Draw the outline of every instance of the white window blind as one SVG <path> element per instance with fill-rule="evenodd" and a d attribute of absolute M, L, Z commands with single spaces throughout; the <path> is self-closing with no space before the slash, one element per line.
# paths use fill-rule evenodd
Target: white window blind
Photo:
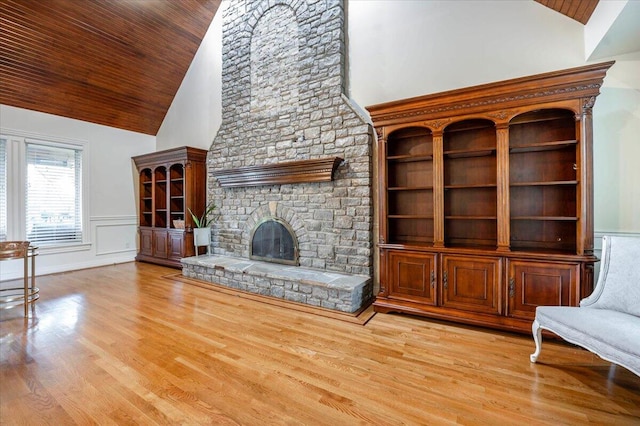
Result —
<path fill-rule="evenodd" d="M 26 183 L 26 235 L 28 240 L 39 245 L 55 244 L 69 242 L 82 242 L 82 150 L 80 149 L 31 142 L 27 142 L 26 147 L 27 178 Z"/>
<path fill-rule="evenodd" d="M 0 138 L 0 241 L 6 241 L 7 237 L 7 195 L 8 191 L 7 184 L 7 140 L 3 138 Z"/>

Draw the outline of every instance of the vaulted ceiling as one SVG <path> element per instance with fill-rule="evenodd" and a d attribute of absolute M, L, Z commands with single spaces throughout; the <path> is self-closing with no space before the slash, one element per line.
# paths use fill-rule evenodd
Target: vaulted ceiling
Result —
<path fill-rule="evenodd" d="M 541 4 L 565 15 L 585 25 L 586 25 L 598 4 L 599 0 L 534 0 Z"/>
<path fill-rule="evenodd" d="M 0 103 L 77 119 L 152 135 L 156 134 L 195 54 L 222 0 L 108 0 L 0 0 Z"/>
<path fill-rule="evenodd" d="M 0 0 L 0 103 L 152 135 L 156 134 L 195 54 L 222 0 Z M 590 17 L 599 0 L 535 0 L 584 24 Z"/>

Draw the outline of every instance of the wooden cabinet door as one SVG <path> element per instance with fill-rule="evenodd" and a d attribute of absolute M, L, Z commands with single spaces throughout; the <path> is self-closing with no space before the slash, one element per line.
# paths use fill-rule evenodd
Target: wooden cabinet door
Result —
<path fill-rule="evenodd" d="M 140 230 L 140 249 L 139 253 L 142 255 L 151 256 L 153 255 L 153 230 L 149 228 L 144 228 L 140 227 L 139 232 Z"/>
<path fill-rule="evenodd" d="M 501 313 L 501 296 L 500 292 L 501 286 L 501 259 L 481 257 L 448 255 L 442 255 L 442 303 L 443 307 L 483 313 L 497 314 Z"/>
<path fill-rule="evenodd" d="M 535 308 L 542 305 L 551 306 L 577 306 L 579 302 L 579 297 L 577 290 L 579 271 L 579 264 L 566 264 L 535 262 L 513 260 L 509 262 L 508 272 L 509 280 L 507 289 L 508 293 L 507 312 L 509 316 L 527 319 L 533 319 L 535 315 Z"/>
<path fill-rule="evenodd" d="M 389 297 L 392 298 L 417 301 L 423 304 L 436 305 L 436 280 L 435 255 L 429 254 L 390 251 L 388 254 L 388 271 Z"/>
<path fill-rule="evenodd" d="M 165 229 L 153 229 L 153 255 L 154 257 L 166 259 L 168 256 L 168 231 Z"/>
<path fill-rule="evenodd" d="M 184 255 L 184 231 L 178 231 L 172 230 L 168 232 L 168 258 L 174 260 L 180 260 Z"/>

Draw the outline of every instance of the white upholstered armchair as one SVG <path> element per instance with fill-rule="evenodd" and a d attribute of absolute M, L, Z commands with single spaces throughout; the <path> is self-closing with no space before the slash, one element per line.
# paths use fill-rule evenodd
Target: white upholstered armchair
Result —
<path fill-rule="evenodd" d="M 604 236 L 600 274 L 594 292 L 580 302 L 580 307 L 550 306 L 537 307 L 532 329 L 536 347 L 535 353 L 530 356 L 532 362 L 536 362 L 541 352 L 542 336 L 542 329 L 549 330 L 567 341 L 585 348 L 604 359 L 622 366 L 640 376 L 640 238 L 609 236 Z"/>

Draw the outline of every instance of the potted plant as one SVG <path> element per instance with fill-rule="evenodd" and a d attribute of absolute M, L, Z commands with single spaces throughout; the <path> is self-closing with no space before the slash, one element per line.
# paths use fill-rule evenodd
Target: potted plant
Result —
<path fill-rule="evenodd" d="M 196 251 L 196 257 L 198 254 L 198 246 L 207 246 L 207 253 L 209 252 L 209 248 L 211 241 L 211 231 L 210 226 L 214 219 L 213 213 L 216 208 L 215 204 L 211 201 L 205 208 L 202 214 L 198 216 L 192 212 L 192 211 L 189 207 L 188 210 L 191 215 L 195 228 L 193 229 L 194 235 L 194 243 Z"/>

